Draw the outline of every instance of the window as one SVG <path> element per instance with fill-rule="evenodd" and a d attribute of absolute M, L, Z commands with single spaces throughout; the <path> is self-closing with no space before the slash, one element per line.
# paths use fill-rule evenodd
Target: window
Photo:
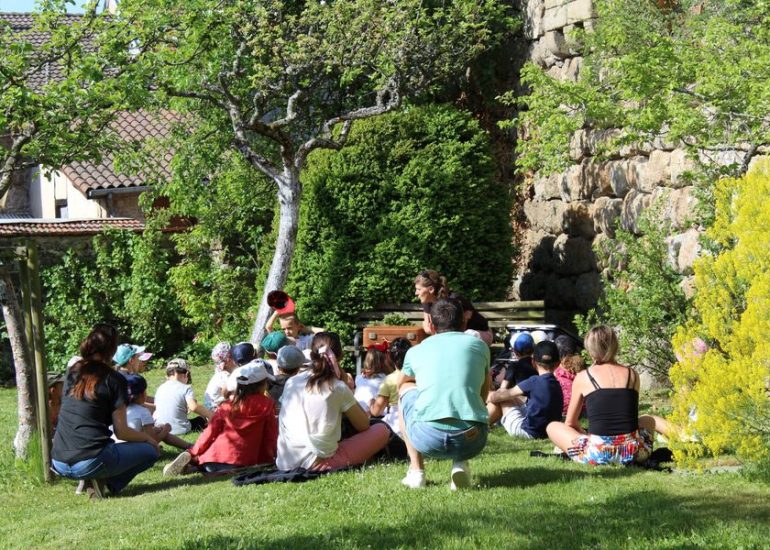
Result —
<path fill-rule="evenodd" d="M 60 199 L 55 201 L 55 217 L 58 219 L 68 219 L 68 211 L 67 200 Z"/>

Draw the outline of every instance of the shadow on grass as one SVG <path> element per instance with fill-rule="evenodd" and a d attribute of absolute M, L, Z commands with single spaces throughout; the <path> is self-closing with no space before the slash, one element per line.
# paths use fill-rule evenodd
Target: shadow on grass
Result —
<path fill-rule="evenodd" d="M 515 468 L 491 475 L 480 475 L 475 479 L 481 487 L 510 487 L 523 488 L 557 482 L 562 483 L 585 478 L 600 478 L 613 479 L 627 477 L 638 474 L 641 470 L 629 468 L 598 468 L 591 470 L 569 470 L 538 467 Z M 562 459 L 552 458 L 532 460 L 542 460 L 544 467 L 548 462 L 554 464 Z"/>
<path fill-rule="evenodd" d="M 730 545 L 730 541 L 721 540 L 721 525 L 735 523 L 753 526 L 755 539 L 748 541 L 749 546 L 759 545 L 767 534 L 770 511 L 767 503 L 748 494 L 719 495 L 704 499 L 700 496 L 673 496 L 658 490 L 641 490 L 591 502 L 590 495 L 568 509 L 545 510 L 538 506 L 522 506 L 509 515 L 500 514 L 483 518 L 483 510 L 461 513 L 454 511 L 434 511 L 403 519 L 403 527 L 378 526 L 375 520 L 338 527 L 313 534 L 298 534 L 276 539 L 213 535 L 200 537 L 188 541 L 181 547 L 190 550 L 200 548 L 298 548 L 357 547 L 392 548 L 457 546 L 461 542 L 465 546 L 494 544 L 529 549 L 549 547 L 585 547 L 626 546 L 636 542 L 644 546 L 654 546 L 675 541 L 676 547 Z M 606 470 L 612 475 L 622 475 L 623 470 Z M 764 531 L 756 526 L 764 526 Z"/>

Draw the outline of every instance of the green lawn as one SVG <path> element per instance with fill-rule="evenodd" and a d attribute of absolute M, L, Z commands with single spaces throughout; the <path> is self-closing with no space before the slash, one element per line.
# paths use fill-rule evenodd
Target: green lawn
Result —
<path fill-rule="evenodd" d="M 552 459 L 529 458 L 530 449 L 550 450 L 548 444 L 512 442 L 499 428 L 492 433 L 487 450 L 472 463 L 477 489 L 457 494 L 449 492 L 448 461 L 427 462 L 428 489 L 413 492 L 398 484 L 406 468 L 405 464 L 380 464 L 302 484 L 234 487 L 228 479 L 207 480 L 199 476 L 163 479 L 161 466 L 176 454 L 169 450 L 152 470 L 140 475 L 121 497 L 98 502 L 74 494 L 75 482 L 61 480 L 49 487 L 40 486 L 14 471 L 9 450 L 14 430 L 15 390 L 1 389 L 0 396 L 3 447 L 0 453 L 2 513 L 0 545 L 5 548 L 357 548 L 361 547 L 522 548 L 767 548 L 770 540 L 770 486 L 752 482 L 736 474 L 673 474 L 629 469 L 584 467 Z M 196 392 L 201 392 L 211 372 L 198 367 L 194 371 Z M 146 373 L 152 390 L 161 382 L 158 371 Z"/>

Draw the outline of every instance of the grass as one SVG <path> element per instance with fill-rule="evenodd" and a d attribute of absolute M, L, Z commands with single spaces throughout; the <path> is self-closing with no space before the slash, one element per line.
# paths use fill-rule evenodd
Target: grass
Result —
<path fill-rule="evenodd" d="M 0 485 L 3 512 L 0 527 L 0 547 L 7 548 L 338 548 L 400 548 L 423 547 L 458 548 L 766 548 L 770 537 L 770 487 L 734 474 L 675 474 L 622 468 L 590 468 L 553 459 L 529 458 L 531 449 L 550 450 L 544 442 L 514 442 L 499 429 L 493 431 L 485 453 L 471 463 L 478 488 L 455 495 L 448 490 L 449 462 L 429 461 L 427 465 L 428 488 L 413 492 L 398 484 L 405 471 L 405 464 L 379 464 L 305 483 L 236 487 L 227 479 L 205 479 L 199 476 L 164 479 L 161 474 L 162 466 L 176 454 L 168 449 L 155 467 L 139 476 L 120 497 L 95 503 L 74 494 L 75 483 L 64 479 L 45 487 L 14 466 L 9 448 L 15 425 L 15 391 L 0 389 L 0 435 L 4 443 L 0 455 Z M 199 396 L 210 374 L 205 368 L 194 368 L 194 385 Z M 146 373 L 151 390 L 162 381 L 159 371 Z"/>

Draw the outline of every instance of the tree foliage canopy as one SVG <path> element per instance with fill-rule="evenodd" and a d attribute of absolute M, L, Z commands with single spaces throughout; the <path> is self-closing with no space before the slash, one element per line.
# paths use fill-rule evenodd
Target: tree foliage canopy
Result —
<path fill-rule="evenodd" d="M 53 168 L 76 161 L 100 159 L 102 154 L 114 146 L 116 138 L 108 129 L 119 111 L 140 106 L 146 97 L 148 89 L 139 63 L 141 48 L 132 48 L 132 35 L 124 22 L 97 11 L 97 1 L 87 3 L 84 15 L 73 16 L 66 13 L 67 2 L 63 0 L 43 1 L 30 29 L 19 32 L 0 21 L 0 121 L 0 134 L 6 137 L 0 151 L 0 197 L 7 191 L 13 171 L 41 164 Z"/>
<path fill-rule="evenodd" d="M 518 121 L 527 139 L 520 142 L 519 169 L 550 172 L 562 169 L 569 164 L 569 140 L 572 133 L 582 127 L 623 129 L 624 133 L 613 146 L 662 140 L 671 143 L 682 142 L 694 150 L 717 151 L 729 145 L 741 144 L 746 152 L 744 160 L 731 168 L 734 173 L 744 173 L 758 146 L 770 144 L 770 7 L 764 0 L 727 0 L 720 2 L 689 0 L 666 3 L 666 9 L 653 0 L 598 0 L 598 17 L 594 32 L 579 33 L 584 59 L 578 82 L 558 82 L 530 63 L 523 69 L 522 79 L 532 92 L 519 100 L 523 110 Z"/>

